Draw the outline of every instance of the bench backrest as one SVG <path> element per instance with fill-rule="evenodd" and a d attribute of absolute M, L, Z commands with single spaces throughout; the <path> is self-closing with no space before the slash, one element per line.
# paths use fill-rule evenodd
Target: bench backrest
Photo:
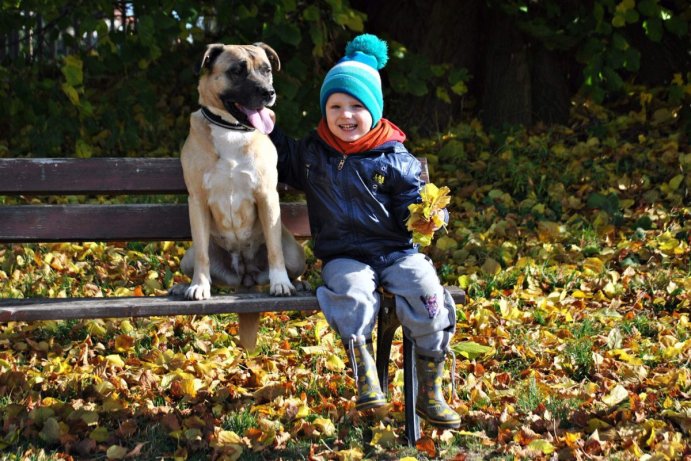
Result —
<path fill-rule="evenodd" d="M 187 203 L 119 203 L 113 204 L 91 203 L 65 204 L 50 204 L 0 205 L 0 242 L 128 241 L 170 240 L 182 241 L 191 239 Z M 97 158 L 89 159 L 43 158 L 39 159 L 0 159 L 0 196 L 72 196 L 79 195 L 94 196 L 187 195 L 179 158 Z M 306 203 L 299 201 L 282 201 L 281 207 L 283 224 L 298 238 L 310 238 L 310 231 Z M 295 197 L 300 193 L 280 183 L 279 190 L 283 197 Z M 429 181 L 426 158 L 419 158 L 423 167 L 423 180 Z"/>

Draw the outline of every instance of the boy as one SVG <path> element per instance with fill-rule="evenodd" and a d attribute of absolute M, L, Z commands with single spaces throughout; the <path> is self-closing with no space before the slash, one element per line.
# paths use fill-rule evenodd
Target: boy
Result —
<path fill-rule="evenodd" d="M 315 256 L 323 261 L 322 277 L 324 284 L 315 293 L 329 325 L 340 334 L 348 355 L 358 389 L 357 410 L 380 407 L 386 403 L 377 375 L 372 350 L 372 333 L 380 306 L 379 285 L 396 296 L 396 311 L 405 333 L 414 343 L 419 386 L 415 412 L 430 423 L 440 428 L 456 428 L 460 426 L 460 417 L 444 400 L 441 389 L 444 362 L 455 327 L 456 319 L 454 302 L 444 291 L 431 261 L 417 249 L 405 224 L 409 214 L 408 205 L 421 202 L 420 164 L 404 147 L 405 133 L 382 116 L 383 100 L 379 71 L 388 61 L 387 44 L 373 35 L 363 33 L 346 46 L 346 55 L 326 75 L 320 91 L 320 105 L 323 117 L 316 130 L 301 140 L 293 140 L 277 129 L 270 136 L 279 153 L 279 180 L 304 191 L 306 195 Z"/>

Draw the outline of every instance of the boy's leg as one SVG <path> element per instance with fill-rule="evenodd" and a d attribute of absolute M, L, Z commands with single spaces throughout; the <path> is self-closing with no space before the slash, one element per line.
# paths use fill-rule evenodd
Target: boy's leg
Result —
<path fill-rule="evenodd" d="M 380 304 L 379 294 L 377 290 L 377 275 L 368 265 L 349 259 L 336 259 L 327 263 L 322 270 L 324 285 L 317 289 L 317 297 L 321 308 L 331 327 L 339 333 L 346 349 L 357 385 L 358 393 L 356 408 L 362 410 L 379 407 L 386 404 L 386 396 L 382 393 L 373 356 L 372 345 L 372 334 Z"/>
<path fill-rule="evenodd" d="M 378 281 L 377 275 L 371 267 L 356 260 L 340 258 L 328 262 L 322 269 L 323 286 L 318 287 L 316 294 L 320 307 L 331 327 L 340 334 L 345 344 L 352 335 L 363 336 L 370 339 L 372 335 L 380 305 L 380 297 L 377 291 Z"/>
<path fill-rule="evenodd" d="M 418 253 L 404 257 L 382 271 L 380 275 L 381 283 L 385 289 L 396 296 L 396 312 L 406 334 L 414 343 L 417 349 L 436 353 L 437 356 L 442 357 L 448 349 L 450 340 L 455 331 L 456 318 L 455 305 L 453 301 L 449 302 L 431 260 L 423 254 Z"/>
<path fill-rule="evenodd" d="M 456 428 L 460 426 L 461 418 L 445 401 L 442 391 L 442 383 L 444 359 L 449 348 L 449 342 L 455 331 L 456 316 L 454 300 L 444 291 L 432 263 L 423 253 L 402 258 L 382 272 L 381 279 L 385 288 L 396 295 L 396 312 L 405 333 L 415 344 L 416 366 L 418 385 L 416 405 L 416 413 L 433 425 L 443 428 Z"/>

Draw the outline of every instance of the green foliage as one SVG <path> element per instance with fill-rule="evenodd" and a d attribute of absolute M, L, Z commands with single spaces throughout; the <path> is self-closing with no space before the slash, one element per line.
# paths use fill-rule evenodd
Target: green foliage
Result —
<path fill-rule="evenodd" d="M 101 1 L 84 4 L 55 0 L 34 8 L 34 14 L 28 15 L 18 7 L 3 6 L 3 30 L 32 30 L 35 40 L 20 34 L 16 44 L 20 51 L 19 59 L 6 59 L 0 66 L 0 97 L 4 101 L 0 111 L 0 156 L 176 156 L 187 134 L 189 115 L 197 106 L 195 67 L 208 43 L 250 43 L 262 41 L 274 47 L 283 58 L 283 72 L 278 73 L 276 85 L 280 98 L 277 109 L 283 127 L 290 131 L 311 127 L 319 117 L 308 101 L 316 101 L 323 68 L 335 51 L 332 47 L 364 29 L 364 14 L 351 9 L 347 1 L 321 1 L 307 5 L 290 0 L 262 0 L 239 6 L 226 2 L 162 2 L 147 0 L 128 3 L 127 21 L 123 27 L 112 2 Z M 54 42 L 65 48 L 53 52 Z"/>
<path fill-rule="evenodd" d="M 410 101 L 440 101 L 442 106 L 459 104 L 462 99 L 470 111 L 476 107 L 469 87 L 475 77 L 454 63 L 435 61 L 416 52 L 403 34 L 395 36 L 368 28 L 366 14 L 352 8 L 348 0 L 320 0 L 312 3 L 293 0 L 258 0 L 254 2 L 183 1 L 167 2 L 148 0 L 116 3 L 100 0 L 84 3 L 53 0 L 36 5 L 19 2 L 3 2 L 0 26 L 7 41 L 0 54 L 0 157 L 36 156 L 177 156 L 187 132 L 189 114 L 197 108 L 195 68 L 207 44 L 264 42 L 275 48 L 282 60 L 282 70 L 275 75 L 279 98 L 275 108 L 280 124 L 289 134 L 304 135 L 321 117 L 316 103 L 323 74 L 342 56 L 346 42 L 362 31 L 377 33 L 390 43 L 390 61 L 382 72 L 388 108 L 400 112 L 398 122 L 411 134 L 418 129 L 407 120 L 412 114 L 404 111 Z M 673 63 L 674 73 L 658 88 L 647 93 L 634 86 L 644 54 L 662 50 L 688 50 L 688 23 L 691 12 L 688 2 L 649 0 L 599 0 L 588 2 L 490 0 L 482 8 L 510 16 L 532 43 L 562 52 L 564 59 L 575 59 L 573 83 L 581 87 L 582 94 L 598 102 L 633 91 L 640 94 L 643 107 L 654 99 L 679 107 L 670 115 L 688 118 L 691 76 L 682 63 Z M 522 163 L 523 155 L 507 158 L 517 168 L 514 180 L 528 190 L 531 172 L 541 168 L 540 162 Z M 455 164 L 463 164 L 463 144 L 459 148 L 446 146 Z M 478 172 L 492 176 L 491 168 Z M 119 8 L 126 8 L 126 22 Z M 593 136 L 601 135 L 593 125 Z"/>
<path fill-rule="evenodd" d="M 688 44 L 688 24 L 691 4 L 682 1 L 662 2 L 658 0 L 597 0 L 593 2 L 564 2 L 556 0 L 536 2 L 524 0 L 513 2 L 494 0 L 492 5 L 515 18 L 518 26 L 531 37 L 539 41 L 547 48 L 573 53 L 582 66 L 582 85 L 584 93 L 601 103 L 607 95 L 619 94 L 627 88 L 627 81 L 634 78 L 640 67 L 642 36 L 654 43 L 671 43 L 682 40 Z M 669 98 L 676 98 L 680 94 L 670 88 Z"/>

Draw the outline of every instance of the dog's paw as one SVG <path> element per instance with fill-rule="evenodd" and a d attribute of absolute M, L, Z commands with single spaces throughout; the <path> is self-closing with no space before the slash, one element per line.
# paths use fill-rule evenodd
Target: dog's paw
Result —
<path fill-rule="evenodd" d="M 296 293 L 295 287 L 290 283 L 286 284 L 282 283 L 278 283 L 276 284 L 272 284 L 270 288 L 270 294 L 273 296 L 290 296 Z"/>
<path fill-rule="evenodd" d="M 307 281 L 301 280 L 297 280 L 293 283 L 295 287 L 297 292 L 313 292 L 311 284 Z"/>
<path fill-rule="evenodd" d="M 290 296 L 296 292 L 295 288 L 292 284 L 285 270 L 281 271 L 275 271 L 270 269 L 269 273 L 270 285 L 270 294 L 273 296 Z"/>
<path fill-rule="evenodd" d="M 189 287 L 189 284 L 177 284 L 173 286 L 168 290 L 168 295 L 174 297 L 182 297 L 186 296 L 186 292 Z"/>
<path fill-rule="evenodd" d="M 189 300 L 203 300 L 211 298 L 211 289 L 210 284 L 198 283 L 200 284 L 192 284 L 186 289 L 185 294 L 185 298 Z"/>

